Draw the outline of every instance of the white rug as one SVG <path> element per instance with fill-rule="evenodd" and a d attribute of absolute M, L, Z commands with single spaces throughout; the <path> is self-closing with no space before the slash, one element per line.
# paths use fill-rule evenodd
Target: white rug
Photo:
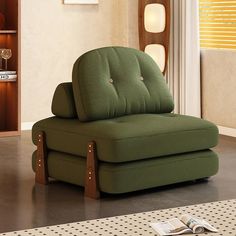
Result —
<path fill-rule="evenodd" d="M 236 236 L 236 200 L 229 200 L 225 201 L 222 201 L 176 208 L 148 212 L 101 219 L 67 224 L 31 229 L 0 234 L 0 236 L 43 236 L 47 235 L 52 236 L 94 236 L 136 236 L 157 235 L 148 224 L 151 222 L 164 221 L 170 218 L 179 216 L 184 213 L 188 213 L 207 220 L 211 224 L 220 231 L 217 233 L 206 233 L 210 236 Z"/>

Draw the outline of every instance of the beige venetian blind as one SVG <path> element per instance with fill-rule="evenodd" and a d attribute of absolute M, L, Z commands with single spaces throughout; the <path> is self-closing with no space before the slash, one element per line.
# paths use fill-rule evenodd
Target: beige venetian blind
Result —
<path fill-rule="evenodd" d="M 219 48 L 232 49 L 236 49 L 236 0 L 199 0 L 200 22 L 200 43 L 202 48 Z"/>

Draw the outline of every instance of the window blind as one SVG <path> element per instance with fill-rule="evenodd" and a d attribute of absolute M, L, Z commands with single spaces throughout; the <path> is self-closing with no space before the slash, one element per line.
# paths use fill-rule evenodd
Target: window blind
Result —
<path fill-rule="evenodd" d="M 199 0 L 200 28 L 200 46 L 203 48 L 215 48 L 232 49 L 236 49 L 236 0 Z"/>

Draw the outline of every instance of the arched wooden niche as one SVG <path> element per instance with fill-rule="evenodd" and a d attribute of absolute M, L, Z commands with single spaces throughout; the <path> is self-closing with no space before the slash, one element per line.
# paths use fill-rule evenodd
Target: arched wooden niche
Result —
<path fill-rule="evenodd" d="M 169 48 L 170 22 L 170 0 L 139 0 L 139 39 L 140 49 L 148 54 L 153 58 L 160 68 L 163 74 L 165 74 L 167 67 L 168 56 Z"/>

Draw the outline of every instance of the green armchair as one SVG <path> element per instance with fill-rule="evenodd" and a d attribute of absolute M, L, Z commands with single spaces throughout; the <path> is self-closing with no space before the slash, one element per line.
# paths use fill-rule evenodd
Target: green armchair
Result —
<path fill-rule="evenodd" d="M 213 124 L 202 119 L 172 113 L 174 107 L 173 100 L 160 70 L 153 60 L 146 54 L 135 49 L 120 47 L 108 47 L 94 50 L 84 54 L 75 62 L 73 70 L 72 83 L 64 83 L 57 86 L 52 103 L 52 111 L 55 116 L 39 121 L 33 126 L 32 133 L 33 144 L 37 145 L 37 149 L 33 154 L 33 169 L 36 173 L 36 182 L 43 184 L 48 183 L 48 177 L 85 187 L 85 195 L 94 198 L 99 198 L 101 191 L 114 194 L 123 193 L 181 182 L 209 177 L 217 173 L 218 169 L 218 155 L 209 148 L 216 146 L 218 139 L 218 128 Z"/>

